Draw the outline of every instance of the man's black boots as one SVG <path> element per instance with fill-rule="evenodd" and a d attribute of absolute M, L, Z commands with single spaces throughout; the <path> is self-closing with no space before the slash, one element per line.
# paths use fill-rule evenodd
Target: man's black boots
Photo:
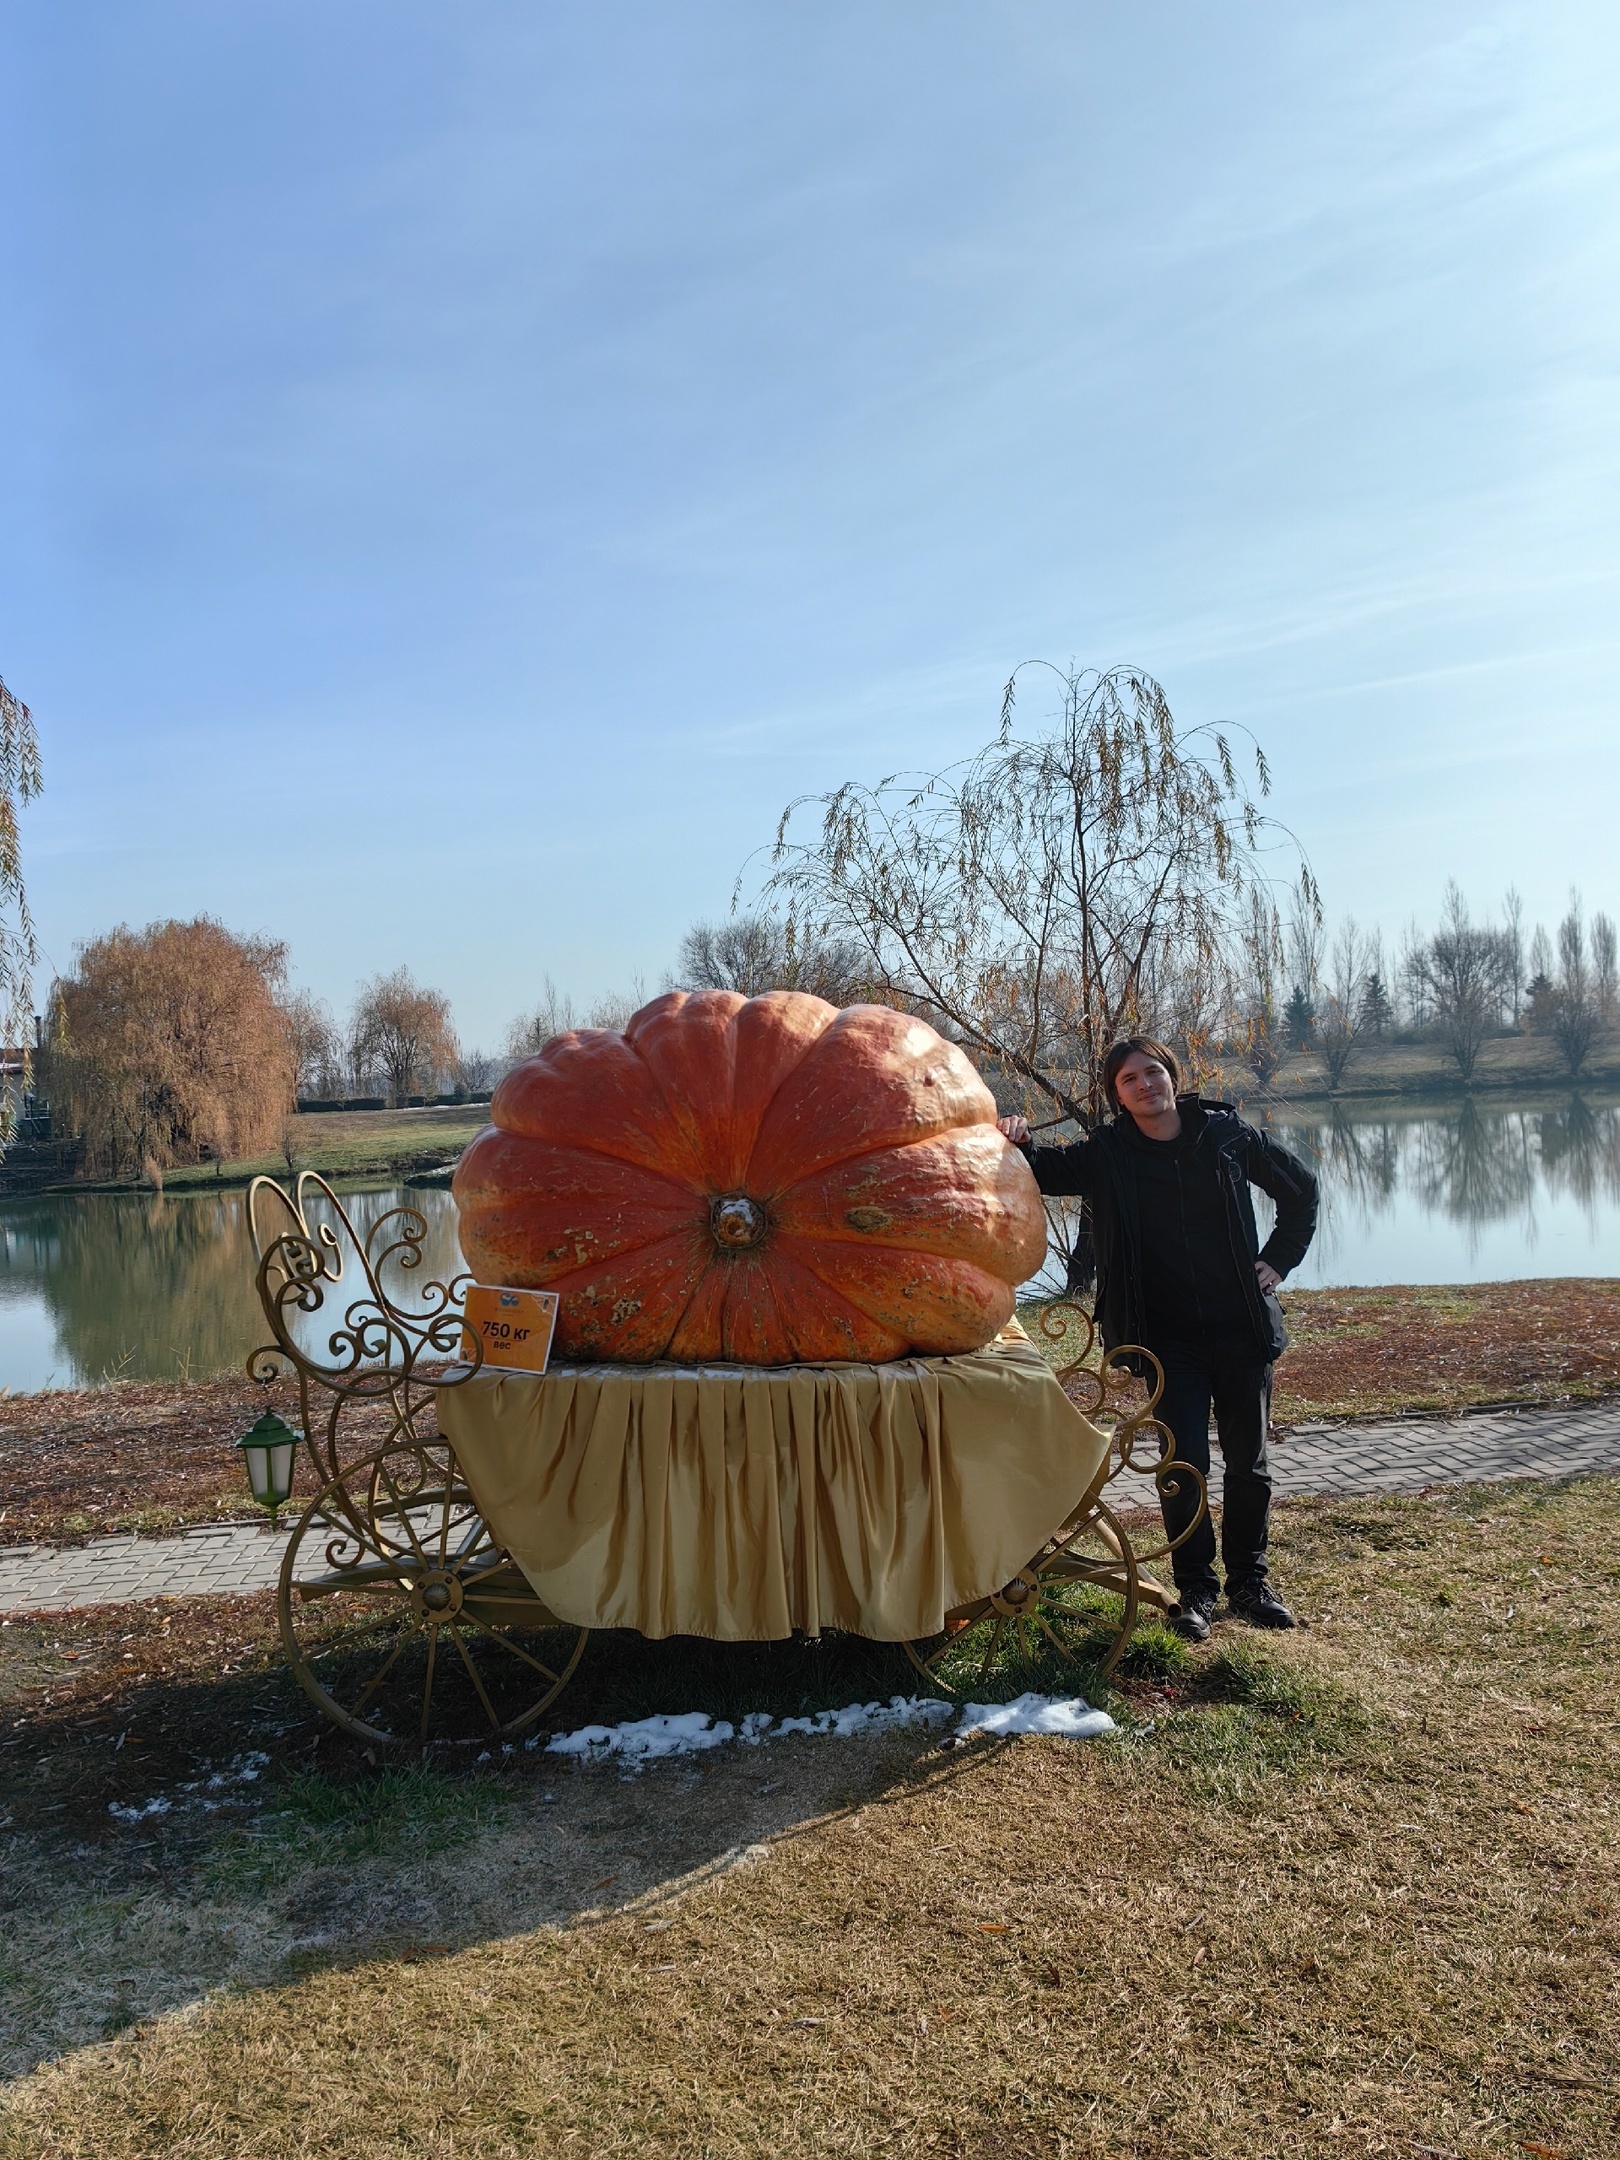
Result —
<path fill-rule="evenodd" d="M 1297 1624 L 1293 1615 L 1264 1579 L 1241 1584 L 1227 1583 L 1227 1605 L 1234 1616 L 1256 1627 L 1272 1629 L 1291 1629 Z"/>

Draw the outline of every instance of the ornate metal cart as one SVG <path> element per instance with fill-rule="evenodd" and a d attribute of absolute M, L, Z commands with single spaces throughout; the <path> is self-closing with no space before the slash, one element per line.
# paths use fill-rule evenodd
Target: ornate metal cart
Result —
<path fill-rule="evenodd" d="M 558 1618 L 491 1534 L 439 1422 L 438 1393 L 473 1379 L 482 1353 L 466 1354 L 460 1317 L 468 1276 L 427 1279 L 425 1217 L 410 1207 L 393 1208 L 362 1234 L 329 1184 L 306 1171 L 291 1192 L 267 1177 L 254 1180 L 248 1200 L 260 1298 L 273 1338 L 247 1362 L 256 1380 L 295 1379 L 302 1432 L 319 1486 L 291 1531 L 278 1584 L 278 1618 L 286 1653 L 300 1684 L 329 1719 L 373 1745 L 423 1744 L 449 1733 L 510 1740 L 541 1720 L 575 1671 L 591 1631 Z M 948 1613 L 942 1635 L 903 1645 L 918 1673 L 943 1690 L 981 1682 L 1002 1659 L 1033 1656 L 1044 1642 L 1069 1659 L 1104 1630 L 1106 1675 L 1121 1657 L 1144 1606 L 1173 1610 L 1173 1595 L 1145 1570 L 1171 1547 L 1137 1553 L 1127 1524 L 1103 1496 L 1127 1472 L 1150 1477 L 1159 1490 L 1188 1478 L 1203 1499 L 1200 1473 L 1175 1459 L 1172 1437 L 1152 1416 L 1162 1382 L 1145 1389 L 1117 1352 L 1091 1366 L 1091 1323 L 1077 1306 L 1048 1306 L 1039 1325 L 1055 1341 L 1078 1319 L 1085 1343 L 1058 1377 L 1108 1443 L 1090 1486 L 1031 1560 L 997 1591 Z"/>

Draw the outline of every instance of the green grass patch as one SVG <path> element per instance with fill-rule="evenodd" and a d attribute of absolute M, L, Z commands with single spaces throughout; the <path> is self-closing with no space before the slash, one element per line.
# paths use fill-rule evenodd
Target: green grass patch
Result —
<path fill-rule="evenodd" d="M 1194 1699 L 1140 1730 L 1129 1744 L 1149 1746 L 1202 1799 L 1226 1805 L 1248 1804 L 1269 1779 L 1300 1776 L 1329 1760 L 1346 1761 L 1363 1752 L 1378 1723 L 1372 1711 L 1344 1685 L 1269 1653 L 1250 1640 L 1228 1640 L 1198 1667 Z"/>
<path fill-rule="evenodd" d="M 513 1792 L 493 1777 L 450 1773 L 432 1764 L 412 1764 L 345 1778 L 299 1770 L 288 1777 L 278 1791 L 278 1806 L 262 1815 L 251 1831 L 228 1836 L 212 1852 L 208 1866 L 211 1888 L 220 1893 L 260 1890 L 287 1876 L 322 1867 L 350 1868 L 368 1862 L 397 1867 L 439 1856 L 470 1841 L 491 1827 L 512 1806 Z"/>

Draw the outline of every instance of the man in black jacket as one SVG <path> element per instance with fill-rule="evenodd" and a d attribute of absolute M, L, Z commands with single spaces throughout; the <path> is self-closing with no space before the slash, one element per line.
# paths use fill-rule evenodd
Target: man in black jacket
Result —
<path fill-rule="evenodd" d="M 1221 1544 L 1229 1609 L 1254 1625 L 1286 1629 L 1294 1618 L 1268 1584 L 1266 1558 L 1271 1490 L 1267 1446 L 1273 1363 L 1288 1343 L 1276 1289 L 1310 1246 L 1317 1215 L 1317 1180 L 1299 1159 L 1240 1118 L 1229 1105 L 1177 1093 L 1179 1069 L 1172 1051 L 1152 1039 L 1133 1035 L 1111 1048 L 1103 1067 L 1104 1090 L 1117 1115 L 1086 1138 L 1069 1146 L 1033 1146 L 1023 1117 L 1004 1117 L 1000 1129 L 1025 1152 L 1043 1193 L 1080 1196 L 1088 1203 L 1097 1260 L 1096 1312 L 1105 1349 L 1136 1344 L 1154 1353 L 1164 1371 L 1164 1391 L 1155 1414 L 1175 1436 L 1178 1456 L 1207 1474 L 1212 1406 L 1225 1465 Z M 1171 1556 L 1181 1609 L 1172 1623 L 1192 1640 L 1205 1641 L 1219 1592 L 1213 1530 L 1207 1518 Z M 1185 1485 L 1162 1499 L 1167 1530 L 1172 1539 L 1186 1529 L 1196 1503 Z M 1272 1196 L 1278 1209 L 1275 1229 L 1261 1250 L 1250 1191 L 1251 1183 Z"/>

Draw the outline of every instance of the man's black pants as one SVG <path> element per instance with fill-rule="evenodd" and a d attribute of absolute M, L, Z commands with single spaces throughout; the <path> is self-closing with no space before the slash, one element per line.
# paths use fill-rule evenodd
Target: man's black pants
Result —
<path fill-rule="evenodd" d="M 1221 1551 L 1229 1590 L 1265 1579 L 1272 1484 L 1267 1453 L 1273 1366 L 1256 1361 L 1249 1345 L 1217 1343 L 1154 1345 L 1164 1371 L 1164 1391 L 1154 1415 L 1175 1435 L 1177 1456 L 1207 1476 L 1210 1468 L 1210 1416 L 1213 1407 L 1224 1465 L 1224 1494 L 1221 1515 Z M 1175 1582 L 1183 1603 L 1193 1596 L 1212 1600 L 1220 1588 L 1215 1569 L 1215 1535 L 1208 1516 L 1171 1556 Z M 1163 1491 L 1162 1504 L 1167 1531 L 1173 1540 L 1186 1529 L 1199 1503 L 1190 1480 L 1181 1480 L 1179 1492 Z"/>

